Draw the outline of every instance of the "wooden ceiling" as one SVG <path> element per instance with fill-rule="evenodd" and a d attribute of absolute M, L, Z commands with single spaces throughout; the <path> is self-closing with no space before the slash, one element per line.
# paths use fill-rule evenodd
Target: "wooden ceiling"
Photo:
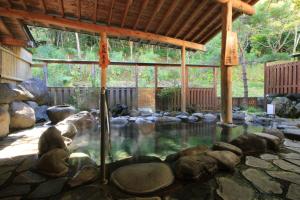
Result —
<path fill-rule="evenodd" d="M 118 34 L 111 34 L 115 37 L 156 44 L 165 45 L 164 40 L 160 40 L 159 37 L 174 39 L 180 43 L 174 45 L 166 44 L 171 47 L 180 46 L 181 41 L 186 42 L 188 49 L 190 44 L 205 44 L 217 34 L 220 32 L 222 24 L 221 15 L 222 4 L 214 0 L 0 0 L 0 38 L 4 39 L 13 40 L 17 42 L 27 41 L 32 39 L 26 30 L 26 25 L 53 28 L 64 30 L 78 30 L 78 27 L 74 27 L 71 22 L 79 25 L 83 24 L 90 28 L 83 29 L 82 32 L 93 32 L 91 27 L 101 26 L 105 28 L 110 27 L 117 28 Z M 52 17 L 51 19 L 68 21 L 70 25 L 64 27 L 63 22 L 59 23 L 53 23 L 46 17 Z M 123 35 L 119 32 L 120 28 L 137 34 Z M 259 0 L 242 0 L 251 5 L 255 4 Z M 234 10 L 233 17 L 236 18 L 241 14 L 238 10 Z M 149 37 L 138 37 L 140 33 L 147 33 Z M 196 49 L 203 50 L 200 45 Z M 41 20 L 45 15 L 47 20 Z M 97 33 L 96 28 L 94 33 Z"/>

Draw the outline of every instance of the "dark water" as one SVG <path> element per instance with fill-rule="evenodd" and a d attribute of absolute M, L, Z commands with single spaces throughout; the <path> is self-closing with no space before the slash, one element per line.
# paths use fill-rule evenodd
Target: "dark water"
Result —
<path fill-rule="evenodd" d="M 174 153 L 186 148 L 198 145 L 205 145 L 210 146 L 217 141 L 223 141 L 228 142 L 242 134 L 246 134 L 248 132 L 261 132 L 263 128 L 262 126 L 253 126 L 241 125 L 237 127 L 229 129 L 229 128 L 224 129 L 214 123 L 207 123 L 201 122 L 199 123 L 166 123 L 162 124 L 154 123 L 140 124 L 130 123 L 122 127 L 112 127 L 111 129 L 109 155 L 107 161 L 110 162 L 136 155 L 141 155 L 156 156 L 163 159 L 169 154 Z M 99 164 L 99 144 L 100 146 L 99 137 L 99 133 L 76 138 L 73 142 L 74 146 L 74 151 L 87 153 Z"/>

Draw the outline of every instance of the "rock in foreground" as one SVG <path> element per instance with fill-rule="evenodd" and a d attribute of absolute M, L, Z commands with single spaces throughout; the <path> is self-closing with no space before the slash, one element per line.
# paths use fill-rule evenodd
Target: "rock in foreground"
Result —
<path fill-rule="evenodd" d="M 121 189 L 127 192 L 138 194 L 148 193 L 153 192 L 168 186 L 172 184 L 174 180 L 174 175 L 173 177 L 172 171 L 169 166 L 163 163 L 143 163 L 141 164 L 135 164 L 122 167 L 113 172 L 111 176 L 113 183 Z"/>

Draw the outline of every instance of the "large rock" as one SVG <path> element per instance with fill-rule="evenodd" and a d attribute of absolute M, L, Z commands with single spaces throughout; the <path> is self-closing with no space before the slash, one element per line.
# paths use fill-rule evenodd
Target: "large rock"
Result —
<path fill-rule="evenodd" d="M 254 155 L 264 153 L 267 151 L 267 141 L 263 138 L 254 134 L 245 134 L 247 135 L 242 135 L 235 139 L 230 142 L 232 144 L 242 149 L 244 155 Z"/>
<path fill-rule="evenodd" d="M 276 115 L 283 117 L 288 116 L 289 113 L 288 112 L 290 108 L 292 103 L 291 100 L 290 100 L 286 97 L 278 97 L 274 98 L 272 102 L 270 103 L 275 105 L 275 111 Z"/>
<path fill-rule="evenodd" d="M 43 105 L 48 103 L 49 96 L 48 93 L 48 89 L 44 81 L 41 80 L 37 78 L 32 78 L 28 80 L 22 82 L 19 86 L 20 87 L 27 90 L 28 91 L 33 95 L 33 100 L 39 104 L 39 105 Z"/>
<path fill-rule="evenodd" d="M 36 102 L 32 101 L 28 101 L 26 102 L 33 110 L 34 108 L 36 121 L 38 123 L 40 122 L 44 122 L 49 120 L 47 113 L 48 106 L 47 105 L 43 105 L 39 106 Z"/>
<path fill-rule="evenodd" d="M 8 83 L 0 83 L 0 104 L 8 104 L 15 100 L 24 101 L 29 100 L 33 98 L 33 95 L 28 91 L 12 84 Z"/>
<path fill-rule="evenodd" d="M 270 134 L 264 133 L 253 133 L 259 136 L 260 137 L 261 137 L 267 141 L 267 148 L 274 151 L 279 151 L 280 147 L 280 145 L 282 142 L 279 137 Z"/>
<path fill-rule="evenodd" d="M 39 156 L 41 156 L 51 150 L 57 148 L 65 149 L 66 151 L 66 146 L 64 142 L 63 138 L 61 135 L 61 133 L 56 127 L 52 126 L 45 130 L 44 132 L 39 139 L 38 148 L 39 152 Z"/>
<path fill-rule="evenodd" d="M 123 104 L 116 104 L 111 110 L 112 116 L 115 117 L 121 116 L 125 116 L 130 114 L 128 108 L 129 107 Z"/>
<path fill-rule="evenodd" d="M 220 169 L 225 169 L 234 170 L 235 166 L 240 163 L 240 157 L 230 151 L 209 151 L 205 154 L 217 160 Z"/>
<path fill-rule="evenodd" d="M 96 121 L 92 114 L 86 111 L 82 111 L 80 112 L 75 114 L 68 117 L 59 123 L 58 124 L 58 125 L 65 124 L 74 124 L 78 132 L 78 134 L 86 134 L 93 130 L 94 129 L 96 125 Z"/>
<path fill-rule="evenodd" d="M 177 153 L 171 154 L 167 156 L 165 161 L 168 162 L 173 162 L 180 158 L 180 157 L 187 156 L 198 155 L 203 153 L 209 150 L 207 146 L 199 145 L 200 146 L 191 147 L 183 150 Z"/>
<path fill-rule="evenodd" d="M 272 169 L 273 167 L 274 166 L 270 163 L 264 160 L 251 156 L 248 156 L 247 155 L 246 160 L 245 164 L 249 166 L 258 168 L 267 169 Z"/>
<path fill-rule="evenodd" d="M 4 110 L 5 109 L 0 108 L 0 138 L 7 136 L 9 132 L 10 119 L 10 115 L 9 115 L 8 111 Z"/>
<path fill-rule="evenodd" d="M 10 121 L 10 128 L 15 129 L 21 129 L 33 127 L 35 124 L 36 119 L 35 118 L 35 113 L 33 109 L 30 106 L 23 102 L 19 101 L 14 101 L 10 104 L 10 108 L 9 110 L 11 118 Z"/>
<path fill-rule="evenodd" d="M 124 126 L 129 122 L 127 118 L 123 117 L 114 117 L 116 118 L 112 118 L 110 121 L 110 122 L 112 126 L 120 127 Z"/>
<path fill-rule="evenodd" d="M 281 140 L 281 144 L 283 142 L 285 138 L 284 134 L 281 130 L 274 128 L 266 128 L 262 131 L 265 133 L 273 135 L 277 137 Z"/>
<path fill-rule="evenodd" d="M 99 170 L 96 167 L 92 166 L 84 166 L 80 171 L 79 170 L 69 182 L 68 180 L 68 185 L 71 187 L 75 187 L 81 185 L 95 180 L 96 178 L 97 180 Z"/>
<path fill-rule="evenodd" d="M 66 160 L 67 160 L 69 155 L 67 151 L 63 149 L 55 148 L 57 149 L 53 149 L 42 155 L 42 156 L 37 162 L 36 167 L 37 171 L 45 175 L 51 176 L 54 177 L 58 177 L 66 175 L 69 169 Z"/>
<path fill-rule="evenodd" d="M 217 120 L 217 116 L 210 113 L 206 114 L 203 116 L 205 122 L 215 122 Z"/>
<path fill-rule="evenodd" d="M 127 192 L 138 194 L 148 193 L 153 192 L 166 187 L 172 184 L 174 180 L 174 177 L 172 171 L 169 166 L 163 163 L 144 163 L 140 164 L 135 164 L 122 167 L 113 172 L 111 176 L 113 183 L 121 189 Z"/>
<path fill-rule="evenodd" d="M 193 180 L 198 179 L 212 175 L 216 173 L 218 169 L 218 165 L 217 160 L 209 156 L 204 155 L 202 154 L 203 155 L 185 156 L 184 156 L 178 159 L 175 163 L 175 173 L 177 178 L 182 179 L 188 179 Z"/>
<path fill-rule="evenodd" d="M 230 151 L 234 153 L 239 156 L 243 156 L 241 155 L 243 154 L 241 149 L 236 146 L 233 145 L 228 143 L 222 142 L 218 142 L 214 143 L 214 144 L 212 148 L 214 150 L 221 150 Z"/>
<path fill-rule="evenodd" d="M 245 121 L 246 115 L 247 114 L 243 111 L 236 111 L 238 112 L 234 112 L 232 118 L 233 116 L 233 120 L 240 121 Z"/>
<path fill-rule="evenodd" d="M 56 105 L 58 106 L 53 106 L 48 108 L 47 110 L 47 114 L 50 120 L 53 124 L 55 124 L 63 120 L 72 115 L 76 112 L 75 108 L 73 106 L 63 105 Z"/>

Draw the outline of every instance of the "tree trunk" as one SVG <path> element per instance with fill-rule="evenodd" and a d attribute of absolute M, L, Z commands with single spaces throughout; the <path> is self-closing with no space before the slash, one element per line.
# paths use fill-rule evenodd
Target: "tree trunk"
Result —
<path fill-rule="evenodd" d="M 248 87 L 247 70 L 247 65 L 244 53 L 242 51 L 240 55 L 241 57 L 242 73 L 243 82 L 244 90 L 244 94 L 243 105 L 246 107 L 248 107 Z"/>
<path fill-rule="evenodd" d="M 77 50 L 78 58 L 81 59 L 81 51 L 79 38 L 78 33 L 75 33 L 76 38 L 76 42 Z"/>

